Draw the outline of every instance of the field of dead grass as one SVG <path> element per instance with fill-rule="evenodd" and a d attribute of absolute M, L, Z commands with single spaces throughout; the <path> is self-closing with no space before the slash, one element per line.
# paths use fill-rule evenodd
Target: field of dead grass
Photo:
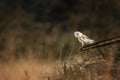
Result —
<path fill-rule="evenodd" d="M 1 64 L 0 62 L 0 80 L 48 80 L 50 76 L 51 77 L 53 75 L 53 71 L 54 67 L 53 68 L 53 63 L 49 62 L 43 62 L 45 63 L 38 61 L 40 62 L 33 60 L 21 60 L 19 61 L 10 61 L 6 63 L 2 62 Z"/>

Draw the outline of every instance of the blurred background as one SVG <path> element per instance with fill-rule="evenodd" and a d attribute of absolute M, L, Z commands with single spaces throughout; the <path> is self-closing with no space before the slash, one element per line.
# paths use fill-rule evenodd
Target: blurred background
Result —
<path fill-rule="evenodd" d="M 67 56 L 71 55 L 75 55 L 80 53 L 80 49 L 79 51 L 81 45 L 73 35 L 73 32 L 77 30 L 89 36 L 97 42 L 106 39 L 118 36 L 120 35 L 120 0 L 0 0 L 0 60 L 3 61 L 7 61 L 17 59 L 26 58 L 33 58 L 42 60 L 45 59 L 50 60 L 54 60 L 59 59 L 60 55 L 63 55 L 60 57 L 64 60 Z"/>
<path fill-rule="evenodd" d="M 120 45 L 118 44 L 113 45 L 109 45 L 105 47 L 101 47 L 100 49 L 96 48 L 92 51 L 90 50 L 82 52 L 80 51 L 81 45 L 78 41 L 73 35 L 74 31 L 79 31 L 87 35 L 92 39 L 96 41 L 96 42 L 108 39 L 114 37 L 120 36 L 120 0 L 0 0 L 0 80 L 119 80 L 120 78 Z M 86 57 L 92 56 L 88 62 L 82 62 L 82 56 Z M 98 58 L 101 53 L 108 56 Z M 97 61 L 99 63 L 91 63 Z"/>

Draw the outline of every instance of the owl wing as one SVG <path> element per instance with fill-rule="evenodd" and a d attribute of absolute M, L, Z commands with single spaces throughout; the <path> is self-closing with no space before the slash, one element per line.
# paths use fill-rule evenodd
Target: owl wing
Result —
<path fill-rule="evenodd" d="M 85 41 L 89 39 L 88 36 L 84 35 L 82 35 L 81 38 L 81 40 Z"/>

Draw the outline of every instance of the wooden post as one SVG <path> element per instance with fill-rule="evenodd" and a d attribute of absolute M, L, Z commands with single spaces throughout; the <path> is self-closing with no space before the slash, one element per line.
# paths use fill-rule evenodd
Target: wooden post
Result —
<path fill-rule="evenodd" d="M 116 37 L 109 39 L 97 42 L 89 45 L 84 46 L 79 50 L 83 51 L 91 49 L 100 47 L 113 44 L 116 43 L 120 43 L 120 36 Z"/>

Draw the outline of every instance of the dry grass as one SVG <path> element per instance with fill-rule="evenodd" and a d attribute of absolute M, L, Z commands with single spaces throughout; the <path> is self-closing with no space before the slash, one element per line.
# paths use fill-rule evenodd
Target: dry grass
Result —
<path fill-rule="evenodd" d="M 1 63 L 0 66 L 0 80 L 48 80 L 50 76 L 51 77 L 53 74 L 53 63 L 49 62 L 49 63 L 47 62 L 45 63 L 32 60 L 27 60 L 29 61 L 25 60 L 20 60 L 22 61 L 17 61 L 15 62 L 11 61 L 7 63 Z"/>
<path fill-rule="evenodd" d="M 103 58 L 97 55 L 96 57 L 94 56 L 93 56 L 86 60 L 81 61 L 81 59 L 77 59 L 74 57 L 71 58 L 61 64 L 60 62 L 61 65 L 57 66 L 59 67 L 57 70 L 58 75 L 57 75 L 59 79 L 56 80 L 119 80 L 120 76 L 120 67 L 119 69 L 120 65 L 119 61 L 115 62 L 115 54 L 117 50 L 116 51 L 117 47 L 117 46 L 114 45 L 112 46 L 107 47 L 107 55 L 106 53 L 107 57 L 105 58 Z M 94 55 L 94 51 L 93 53 L 90 54 L 93 55 Z"/>
<path fill-rule="evenodd" d="M 115 53 L 117 47 L 115 46 L 110 46 L 112 47 L 108 48 L 108 57 L 105 59 L 102 58 L 97 55 L 89 58 L 90 59 L 85 60 L 81 60 L 82 58 L 77 56 L 76 58 L 75 56 L 67 58 L 63 61 L 59 60 L 57 63 L 51 59 L 45 60 L 39 60 L 32 57 L 30 57 L 27 59 L 22 59 L 24 58 L 18 59 L 12 59 L 7 61 L 1 60 L 0 65 L 0 80 L 119 80 L 120 76 L 120 64 L 119 62 L 115 63 L 114 61 L 114 57 Z"/>

